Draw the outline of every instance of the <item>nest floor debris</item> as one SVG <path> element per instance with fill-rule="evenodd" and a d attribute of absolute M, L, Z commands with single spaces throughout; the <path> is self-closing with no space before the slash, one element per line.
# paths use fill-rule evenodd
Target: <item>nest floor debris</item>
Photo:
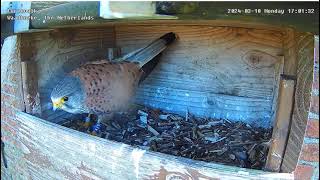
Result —
<path fill-rule="evenodd" d="M 185 117 L 175 114 L 166 113 L 159 110 L 144 107 L 139 109 L 135 109 L 123 114 L 115 114 L 111 120 L 102 129 L 98 136 L 111 140 L 121 142 L 144 149 L 207 162 L 213 162 L 240 167 L 258 169 L 262 169 L 265 165 L 272 133 L 272 129 L 266 129 L 257 127 L 253 127 L 243 122 L 232 122 L 226 119 L 197 118 L 187 112 Z M 78 118 L 65 121 L 62 125 L 83 132 L 90 133 L 90 130 L 83 128 L 84 121 Z"/>

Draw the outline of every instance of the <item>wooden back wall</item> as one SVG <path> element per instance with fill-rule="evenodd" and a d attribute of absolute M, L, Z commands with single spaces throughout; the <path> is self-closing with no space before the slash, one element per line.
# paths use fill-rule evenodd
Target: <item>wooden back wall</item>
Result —
<path fill-rule="evenodd" d="M 154 39 L 168 32 L 175 32 L 180 38 L 164 52 L 161 58 L 161 62 L 151 74 L 143 83 L 138 92 L 136 98 L 136 102 L 171 112 L 182 114 L 186 114 L 187 111 L 198 116 L 221 118 L 226 118 L 230 120 L 240 120 L 255 125 L 267 127 L 271 125 L 276 99 L 278 83 L 278 76 L 280 72 L 279 64 L 281 64 L 282 48 L 282 40 L 283 34 L 279 31 L 229 27 L 224 27 L 173 25 L 168 26 L 164 25 L 133 26 L 127 25 L 121 25 L 115 27 L 116 37 L 116 45 L 121 48 L 123 54 L 128 53 L 136 48 L 140 48 Z"/>

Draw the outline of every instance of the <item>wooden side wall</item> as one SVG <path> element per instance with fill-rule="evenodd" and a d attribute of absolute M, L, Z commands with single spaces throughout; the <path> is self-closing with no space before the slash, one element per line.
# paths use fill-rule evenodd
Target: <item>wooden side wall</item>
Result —
<path fill-rule="evenodd" d="M 120 25 L 115 27 L 116 35 L 116 45 L 122 48 L 122 53 L 127 53 L 144 45 L 163 34 L 171 31 L 177 33 L 179 39 L 166 50 L 162 56 L 161 62 L 144 82 L 138 92 L 136 98 L 137 102 L 172 112 L 183 114 L 187 111 L 198 116 L 203 116 L 219 118 L 226 118 L 232 120 L 239 120 L 260 126 L 270 127 L 273 113 L 274 96 L 277 86 L 277 78 L 279 74 L 277 66 L 281 62 L 283 33 L 279 31 L 244 28 L 228 27 L 195 26 L 175 25 L 158 25 L 140 26 Z"/>
<path fill-rule="evenodd" d="M 314 60 L 313 75 L 312 90 L 310 94 L 310 100 L 307 124 L 301 149 L 297 165 L 294 172 L 294 177 L 297 179 L 306 179 L 319 180 L 319 36 L 315 34 L 314 39 Z"/>
<path fill-rule="evenodd" d="M 305 130 L 307 124 L 311 89 L 313 79 L 314 57 L 314 39 L 313 35 L 305 33 L 300 33 L 296 35 L 297 43 L 297 79 L 295 95 L 294 106 L 289 135 L 283 162 L 281 167 L 281 171 L 286 172 L 293 172 L 297 164 L 299 156 L 303 142 Z"/>

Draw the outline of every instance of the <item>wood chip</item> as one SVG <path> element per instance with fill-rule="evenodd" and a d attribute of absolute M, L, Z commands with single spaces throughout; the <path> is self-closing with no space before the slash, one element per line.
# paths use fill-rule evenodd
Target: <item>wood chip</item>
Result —
<path fill-rule="evenodd" d="M 159 134 L 156 130 L 149 125 L 147 125 L 148 132 L 149 130 L 154 136 L 158 136 Z"/>
<path fill-rule="evenodd" d="M 168 120 L 168 117 L 171 115 L 167 114 L 165 115 L 161 114 L 160 116 L 159 114 L 159 119 L 162 120 Z"/>
<path fill-rule="evenodd" d="M 141 110 L 138 110 L 138 115 L 144 116 L 148 116 L 148 113 L 145 112 Z"/>
<path fill-rule="evenodd" d="M 248 168 L 261 169 L 264 167 L 272 133 L 272 129 L 265 129 L 251 126 L 242 122 L 232 122 L 226 119 L 198 118 L 191 114 L 186 110 L 185 116 L 165 112 L 155 109 L 140 107 L 142 109 L 133 110 L 128 113 L 123 113 L 108 125 L 107 123 L 101 133 L 101 137 L 125 143 L 143 149 L 204 161 L 209 162 L 216 162 L 229 165 Z M 90 133 L 89 129 L 83 129 L 83 119 L 67 119 L 62 125 L 84 132 Z"/>

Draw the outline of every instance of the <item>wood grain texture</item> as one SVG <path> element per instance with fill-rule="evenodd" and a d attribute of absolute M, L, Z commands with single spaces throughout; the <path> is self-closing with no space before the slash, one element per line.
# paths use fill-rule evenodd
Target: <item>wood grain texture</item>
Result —
<path fill-rule="evenodd" d="M 294 99 L 295 85 L 295 80 L 281 79 L 280 87 L 279 92 L 278 106 L 276 114 L 275 124 L 273 128 L 273 132 L 271 140 L 271 144 L 269 150 L 265 167 L 265 169 L 270 171 L 279 172 L 284 153 L 290 126 L 293 103 Z"/>
<path fill-rule="evenodd" d="M 67 29 L 58 29 L 48 32 L 41 32 L 29 34 L 24 34 L 25 38 L 28 38 L 33 45 L 32 58 L 36 63 L 37 69 L 37 73 L 40 78 L 38 80 L 39 91 L 41 100 L 42 118 L 57 122 L 61 120 L 64 117 L 68 117 L 72 115 L 62 112 L 55 113 L 50 109 L 52 109 L 50 97 L 51 92 L 55 85 L 63 78 L 66 73 L 70 72 L 81 65 L 87 62 L 96 60 L 105 59 L 108 57 L 108 48 L 114 47 L 115 42 L 114 35 L 114 30 L 111 26 L 107 28 Z"/>
<path fill-rule="evenodd" d="M 14 35 L 6 38 L 4 42 L 3 46 L 1 50 L 1 121 L 1 143 L 4 142 L 5 144 L 5 149 L 11 149 L 14 153 L 15 156 L 15 140 L 11 137 L 15 137 L 16 133 L 11 127 L 16 125 L 16 122 L 12 120 L 16 111 L 23 111 L 25 108 L 23 104 L 23 95 L 21 79 L 21 70 L 20 61 L 19 50 L 21 39 L 19 35 Z M 1 178 L 6 179 L 12 179 L 9 172 L 4 166 L 2 154 L 1 157 Z M 6 90 L 6 88 L 9 84 L 10 90 Z M 12 143 L 14 145 L 7 145 L 8 142 Z M 8 94 L 11 98 L 5 98 Z M 9 77 L 15 77 L 15 80 L 14 80 Z M 8 157 L 6 157 L 6 160 L 10 161 Z M 3 151 L 1 148 L 1 154 Z M 7 154 L 5 151 L 5 157 Z M 12 158 L 15 160 L 15 157 Z M 3 145 L 0 146 L 3 147 Z"/>
<path fill-rule="evenodd" d="M 273 173 L 208 163 L 142 150 L 123 144 L 102 139 L 57 125 L 40 119 L 24 113 L 17 113 L 17 126 L 13 127 L 17 133 L 15 137 L 17 143 L 15 152 L 9 148 L 5 149 L 8 154 L 8 164 L 10 175 L 12 179 L 112 179 L 170 179 L 174 178 L 183 179 L 292 179 L 294 175 L 290 174 Z M 12 146 L 9 142 L 7 147 Z M 20 173 L 13 173 L 17 170 Z"/>
<path fill-rule="evenodd" d="M 274 88 L 273 87 L 274 92 L 273 96 L 272 109 L 273 114 L 272 115 L 273 127 L 275 126 L 277 113 L 276 113 L 278 109 L 279 95 L 279 91 L 281 79 L 281 75 L 283 74 L 284 70 L 284 56 L 280 57 L 280 62 L 275 65 L 275 73 L 276 71 L 275 75 Z"/>
<path fill-rule="evenodd" d="M 303 142 L 304 134 L 307 122 L 310 99 L 310 95 L 312 84 L 313 77 L 314 53 L 314 42 L 312 34 L 302 33 L 298 33 L 296 37 L 297 39 L 297 50 L 298 54 L 297 58 L 298 62 L 297 67 L 297 80 L 295 96 L 294 106 L 292 118 L 292 122 L 290 132 L 286 149 L 281 169 L 282 172 L 293 172 L 296 166 L 299 156 Z"/>
<path fill-rule="evenodd" d="M 287 76 L 288 75 L 296 76 L 297 66 L 298 61 L 297 60 L 297 53 L 298 55 L 297 48 L 297 42 L 296 33 L 294 29 L 291 29 L 289 28 L 285 30 L 285 34 L 283 39 L 284 57 L 286 61 L 285 60 L 284 68 L 284 72 Z"/>
<path fill-rule="evenodd" d="M 255 29 L 223 27 L 199 26 L 153 26 L 116 26 L 116 42 L 117 46 L 121 47 L 123 53 L 128 53 L 146 44 L 155 38 L 159 37 L 163 34 L 169 32 L 174 32 L 179 36 L 178 40 L 167 49 L 163 54 L 160 63 L 144 82 L 137 93 L 136 102 L 168 111 L 183 114 L 185 114 L 186 110 L 198 116 L 203 116 L 219 118 L 227 118 L 231 120 L 239 120 L 256 125 L 267 127 L 271 125 L 272 108 L 274 92 L 274 85 L 277 74 L 275 66 L 281 62 L 279 57 L 282 53 L 282 33 L 278 31 L 261 30 Z"/>
<path fill-rule="evenodd" d="M 40 96 L 38 88 L 38 80 L 36 63 L 33 61 L 24 61 L 26 62 L 21 62 L 22 80 L 23 91 L 24 103 L 26 110 L 26 112 L 40 117 L 42 112 L 41 109 L 40 100 Z"/>
<path fill-rule="evenodd" d="M 20 40 L 18 36 L 16 35 L 12 35 L 14 36 L 10 36 L 4 40 L 4 43 L 2 47 L 1 48 L 1 77 L 8 77 L 9 75 L 9 66 L 12 61 L 18 58 L 19 42 Z M 6 78 L 1 78 L 1 85 L 4 83 Z"/>

